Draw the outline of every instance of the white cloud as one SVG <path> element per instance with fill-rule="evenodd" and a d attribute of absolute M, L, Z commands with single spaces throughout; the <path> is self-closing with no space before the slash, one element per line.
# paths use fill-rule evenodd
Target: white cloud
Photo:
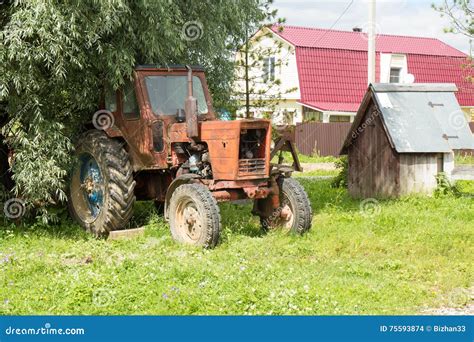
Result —
<path fill-rule="evenodd" d="M 449 20 L 440 16 L 438 12 L 431 8 L 431 4 L 441 0 L 377 0 L 377 22 L 380 33 L 389 34 L 437 38 L 462 51 L 468 53 L 470 48 L 469 38 L 460 34 L 445 34 L 443 29 L 449 26 Z M 349 4 L 350 0 L 276 0 L 273 6 L 279 10 L 279 16 L 286 18 L 289 25 L 323 28 L 330 28 Z M 350 30 L 354 27 L 365 27 L 368 20 L 368 0 L 355 0 L 349 9 L 334 27 L 333 29 Z"/>

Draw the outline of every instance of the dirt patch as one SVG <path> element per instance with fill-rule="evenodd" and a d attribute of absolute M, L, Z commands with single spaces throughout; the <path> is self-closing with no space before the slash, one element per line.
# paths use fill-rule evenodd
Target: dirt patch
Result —
<path fill-rule="evenodd" d="M 442 299 L 447 305 L 443 307 L 426 309 L 421 311 L 421 314 L 430 315 L 474 315 L 474 287 L 469 287 L 471 288 L 465 289 L 461 288 L 455 289 Z"/>
<path fill-rule="evenodd" d="M 306 172 L 318 170 L 327 170 L 329 171 L 336 170 L 336 167 L 334 163 L 330 162 L 326 163 L 302 163 L 301 165 L 303 168 L 304 172 Z"/>
<path fill-rule="evenodd" d="M 474 315 L 474 304 L 470 304 L 470 305 L 460 308 L 450 308 L 446 307 L 438 308 L 424 310 L 420 313 L 427 315 Z"/>

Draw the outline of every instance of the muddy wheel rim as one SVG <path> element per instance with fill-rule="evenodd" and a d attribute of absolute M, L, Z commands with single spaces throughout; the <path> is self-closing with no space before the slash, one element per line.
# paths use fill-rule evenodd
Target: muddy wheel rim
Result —
<path fill-rule="evenodd" d="M 279 225 L 285 230 L 291 230 L 293 226 L 295 218 L 294 210 L 291 205 L 290 201 L 285 197 L 287 196 L 283 196 L 282 201 L 282 205 L 280 210 Z"/>
<path fill-rule="evenodd" d="M 282 211 L 280 219 L 280 223 L 282 227 L 286 230 L 290 230 L 292 228 L 294 221 L 294 216 L 295 216 L 291 207 L 289 204 L 285 204 L 282 208 Z"/>
<path fill-rule="evenodd" d="M 178 205 L 176 209 L 176 224 L 177 230 L 182 238 L 186 241 L 192 243 L 196 243 L 200 238 L 202 233 L 203 227 L 203 221 L 201 216 L 194 201 L 189 198 L 184 198 Z"/>
<path fill-rule="evenodd" d="M 104 199 L 104 183 L 100 168 L 96 160 L 89 154 L 85 153 L 80 156 L 79 161 L 79 172 L 80 186 L 84 201 L 89 211 L 89 213 L 92 218 L 96 218 L 99 214 L 102 208 Z"/>

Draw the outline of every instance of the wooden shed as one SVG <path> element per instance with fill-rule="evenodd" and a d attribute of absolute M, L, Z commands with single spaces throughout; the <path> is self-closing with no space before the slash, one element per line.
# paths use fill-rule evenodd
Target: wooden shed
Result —
<path fill-rule="evenodd" d="M 393 197 L 413 193 L 422 193 L 431 194 L 437 185 L 435 176 L 440 172 L 445 172 L 449 178 L 454 165 L 454 150 L 474 148 L 474 139 L 464 115 L 453 93 L 458 90 L 454 84 L 374 84 L 369 87 L 342 148 L 341 154 L 347 154 L 349 163 L 348 186 L 350 194 L 355 197 Z"/>

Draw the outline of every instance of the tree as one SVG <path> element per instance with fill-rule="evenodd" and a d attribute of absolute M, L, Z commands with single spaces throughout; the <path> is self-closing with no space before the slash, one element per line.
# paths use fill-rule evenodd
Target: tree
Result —
<path fill-rule="evenodd" d="M 445 28 L 445 32 L 448 32 L 457 34 L 461 34 L 469 38 L 472 45 L 472 38 L 474 38 L 474 4 L 473 0 L 445 0 L 441 6 L 432 5 L 434 9 L 441 13 L 441 16 L 447 16 L 450 20 L 452 26 Z M 474 78 L 473 74 L 474 66 L 473 56 L 471 51 L 466 63 L 462 66 L 464 70 L 467 70 L 467 79 L 474 84 Z"/>
<path fill-rule="evenodd" d="M 269 23 L 261 26 L 257 29 L 256 33 L 246 39 L 237 53 L 235 67 L 234 92 L 234 96 L 239 102 L 238 107 L 244 109 L 245 117 L 247 118 L 251 117 L 251 112 L 257 109 L 273 112 L 276 107 L 281 101 L 282 97 L 297 90 L 294 88 L 282 89 L 282 82 L 276 75 L 275 71 L 288 64 L 288 58 L 282 55 L 283 43 L 273 39 L 273 34 L 270 28 L 273 24 Z M 272 12 L 267 16 L 272 19 L 276 16 L 276 12 Z M 265 40 L 272 43 L 265 45 L 261 43 Z M 283 23 L 284 19 L 278 19 L 278 25 Z M 278 26 L 278 29 L 283 30 L 283 26 Z M 248 27 L 246 32 L 251 32 Z"/>
<path fill-rule="evenodd" d="M 106 83 L 118 88 L 131 75 L 135 64 L 201 64 L 207 69 L 210 88 L 217 105 L 228 101 L 233 69 L 232 53 L 246 37 L 246 22 L 256 26 L 265 16 L 268 0 L 203 0 L 197 1 L 175 0 L 98 0 L 70 1 L 46 0 L 18 1 L 4 0 L 0 5 L 0 101 L 6 102 L 5 122 L 1 131 L 15 152 L 12 168 L 15 183 L 14 194 L 24 199 L 30 207 L 36 207 L 43 218 L 48 218 L 47 205 L 60 203 L 66 199 L 64 190 L 75 139 L 84 123 L 90 121 L 98 103 L 101 86 Z"/>
<path fill-rule="evenodd" d="M 451 27 L 445 29 L 446 32 L 459 33 L 464 35 L 470 38 L 474 38 L 474 2 L 471 0 L 444 0 L 443 4 L 439 6 L 433 4 L 433 8 L 441 13 L 442 16 L 446 16 L 450 19 L 451 23 Z"/>

